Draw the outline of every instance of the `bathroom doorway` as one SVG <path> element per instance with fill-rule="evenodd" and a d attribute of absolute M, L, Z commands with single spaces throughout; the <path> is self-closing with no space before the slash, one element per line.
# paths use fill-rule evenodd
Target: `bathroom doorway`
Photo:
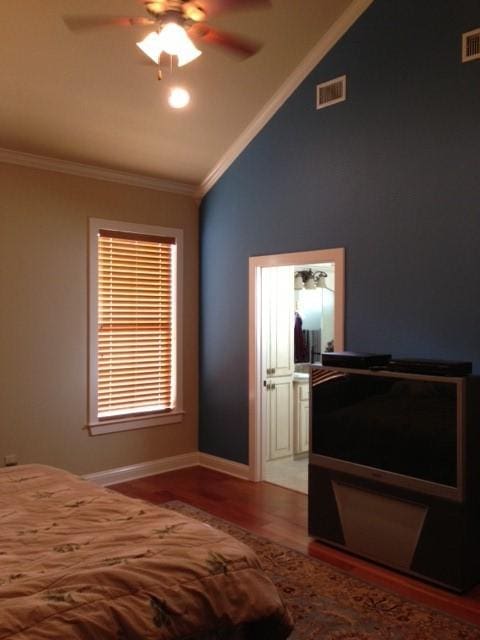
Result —
<path fill-rule="evenodd" d="M 307 492 L 307 478 L 309 427 L 309 362 L 320 360 L 320 353 L 328 348 L 343 349 L 344 327 L 344 249 L 333 249 L 255 257 L 249 260 L 249 412 L 250 478 L 256 481 L 264 480 L 303 492 Z M 329 306 L 329 313 L 320 313 Z"/>

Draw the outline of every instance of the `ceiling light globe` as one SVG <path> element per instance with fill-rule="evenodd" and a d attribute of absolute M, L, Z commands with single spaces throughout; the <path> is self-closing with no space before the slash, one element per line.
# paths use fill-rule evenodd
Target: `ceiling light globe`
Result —
<path fill-rule="evenodd" d="M 185 89 L 180 87 L 175 87 L 170 90 L 168 98 L 168 102 L 171 107 L 175 109 L 181 109 L 185 107 L 189 104 L 190 100 L 190 96 L 189 92 Z"/>
<path fill-rule="evenodd" d="M 183 50 L 178 53 L 178 66 L 181 67 L 191 62 L 201 55 L 202 52 L 199 50 L 190 42 L 190 46 L 185 46 Z"/>
<path fill-rule="evenodd" d="M 138 47 L 150 58 L 157 64 L 159 63 L 159 60 L 162 49 L 160 41 L 160 35 L 156 32 L 151 32 L 145 37 L 143 41 L 135 43 Z"/>
<path fill-rule="evenodd" d="M 170 55 L 178 55 L 185 47 L 189 48 L 192 44 L 184 29 L 176 23 L 168 22 L 162 29 L 160 33 L 160 41 L 163 51 Z"/>

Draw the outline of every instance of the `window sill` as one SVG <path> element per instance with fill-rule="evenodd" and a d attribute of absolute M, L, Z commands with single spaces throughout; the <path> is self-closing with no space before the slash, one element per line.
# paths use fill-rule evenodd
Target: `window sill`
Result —
<path fill-rule="evenodd" d="M 170 424 L 182 422 L 185 411 L 181 410 L 177 410 L 166 414 L 158 414 L 146 417 L 130 417 L 122 419 L 118 418 L 110 420 L 103 420 L 100 422 L 93 422 L 88 424 L 87 427 L 91 436 L 101 435 L 110 433 L 155 427 Z"/>

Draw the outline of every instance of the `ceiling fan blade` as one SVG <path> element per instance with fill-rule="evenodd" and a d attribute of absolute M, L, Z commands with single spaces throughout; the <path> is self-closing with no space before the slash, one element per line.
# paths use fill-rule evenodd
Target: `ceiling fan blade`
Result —
<path fill-rule="evenodd" d="M 260 50 L 261 44 L 233 34 L 215 29 L 210 27 L 204 23 L 196 23 L 188 31 L 188 35 L 195 41 L 212 45 L 219 46 L 236 55 L 245 58 L 252 56 Z"/>
<path fill-rule="evenodd" d="M 204 10 L 208 17 L 219 15 L 226 12 L 237 10 L 243 10 L 261 8 L 271 8 L 271 0 L 192 0 L 191 4 L 197 5 Z"/>
<path fill-rule="evenodd" d="M 84 31 L 99 28 L 114 26 L 126 27 L 139 26 L 145 26 L 154 25 L 155 21 L 151 19 L 142 17 L 125 17 L 103 16 L 65 16 L 63 19 L 66 25 L 71 31 L 76 32 Z"/>

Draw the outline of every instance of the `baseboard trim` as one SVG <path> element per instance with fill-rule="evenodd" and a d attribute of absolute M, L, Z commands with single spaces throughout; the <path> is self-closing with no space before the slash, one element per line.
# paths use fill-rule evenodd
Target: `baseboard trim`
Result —
<path fill-rule="evenodd" d="M 208 454 L 196 451 L 189 453 L 140 463 L 106 470 L 84 475 L 85 479 L 101 486 L 107 486 L 190 467 L 201 466 L 246 480 L 250 479 L 249 466 Z"/>
<path fill-rule="evenodd" d="M 198 459 L 198 451 L 141 463 L 125 466 L 84 475 L 85 479 L 102 486 L 106 486 L 150 476 L 184 468 L 195 466 L 199 464 Z"/>
<path fill-rule="evenodd" d="M 248 465 L 236 462 L 209 454 L 198 452 L 198 465 L 236 477 L 246 480 L 250 480 L 250 469 Z"/>

